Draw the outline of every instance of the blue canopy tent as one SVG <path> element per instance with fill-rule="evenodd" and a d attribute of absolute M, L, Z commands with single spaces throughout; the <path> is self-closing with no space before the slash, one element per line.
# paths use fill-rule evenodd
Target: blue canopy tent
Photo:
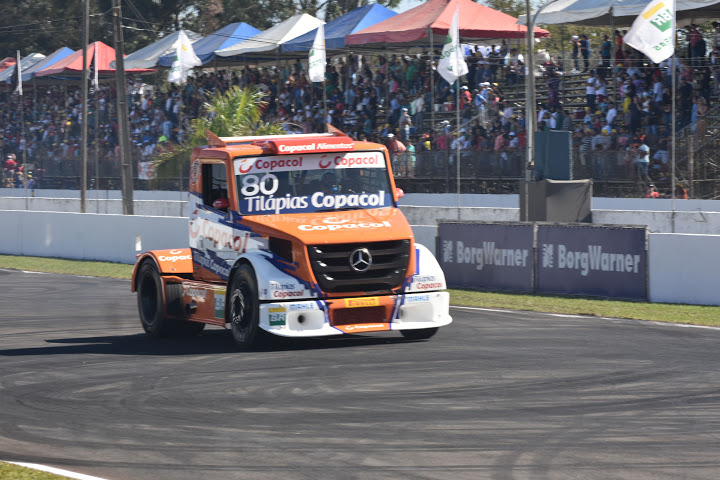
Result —
<path fill-rule="evenodd" d="M 325 43 L 327 51 L 338 50 L 345 48 L 345 37 L 350 34 L 364 29 L 396 15 L 397 13 L 379 4 L 372 4 L 360 7 L 327 23 L 324 28 L 325 30 Z M 305 34 L 282 45 L 280 50 L 282 53 L 299 52 L 308 52 L 311 48 L 318 29 L 315 29 Z"/>
<path fill-rule="evenodd" d="M 197 41 L 192 44 L 195 53 L 204 65 L 216 59 L 215 51 L 230 47 L 249 39 L 262 32 L 244 22 L 237 22 L 228 25 L 205 37 Z M 158 66 L 170 67 L 174 60 L 175 54 L 168 54 L 159 58 L 158 62 Z"/>
<path fill-rule="evenodd" d="M 35 72 L 48 67 L 56 63 L 74 53 L 75 51 L 66 47 L 62 47 L 29 68 L 24 68 L 22 72 L 22 78 L 23 82 L 30 82 L 34 77 Z"/>

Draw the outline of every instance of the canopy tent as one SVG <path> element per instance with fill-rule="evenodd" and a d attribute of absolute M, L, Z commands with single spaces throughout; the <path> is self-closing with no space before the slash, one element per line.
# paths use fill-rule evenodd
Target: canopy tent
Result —
<path fill-rule="evenodd" d="M 25 70 L 30 68 L 45 59 L 45 55 L 38 53 L 33 53 L 21 59 L 20 64 L 24 75 Z M 16 71 L 17 64 L 12 66 L 0 72 L 0 83 L 12 83 L 12 78 Z M 23 81 L 25 77 L 23 74 Z"/>
<path fill-rule="evenodd" d="M 573 24 L 607 26 L 611 24 L 614 16 L 615 24 L 629 26 L 642 11 L 647 7 L 649 0 L 559 0 L 548 5 L 535 19 L 535 24 Z M 705 19 L 713 19 L 720 16 L 720 0 L 676 0 L 676 14 L 679 24 L 696 22 Z M 521 15 L 518 20 L 518 24 L 526 24 L 525 15 Z"/>
<path fill-rule="evenodd" d="M 292 17 L 278 24 L 248 40 L 227 48 L 216 50 L 216 55 L 223 57 L 243 56 L 250 54 L 263 54 L 268 58 L 273 52 L 278 53 L 281 45 L 323 25 L 324 22 L 310 15 L 303 13 Z"/>
<path fill-rule="evenodd" d="M 12 57 L 7 57 L 1 60 L 0 61 L 0 72 L 1 72 L 10 67 L 16 64 L 16 59 Z"/>
<path fill-rule="evenodd" d="M 81 49 L 59 61 L 54 64 L 35 72 L 35 77 L 56 76 L 66 78 L 78 78 L 82 76 L 83 72 L 83 50 Z M 114 75 L 116 70 L 110 66 L 110 63 L 115 60 L 115 50 L 102 42 L 97 41 L 88 45 L 87 50 L 87 68 L 90 69 L 94 64 L 95 58 L 97 55 L 98 75 L 106 78 Z M 125 69 L 125 74 L 132 74 L 155 73 L 157 70 L 147 69 L 131 68 L 133 69 Z"/>
<path fill-rule="evenodd" d="M 34 78 L 36 72 L 42 69 L 49 67 L 73 54 L 75 52 L 71 49 L 66 47 L 62 47 L 40 61 L 28 68 L 23 65 L 22 76 L 23 82 L 28 82 Z"/>
<path fill-rule="evenodd" d="M 412 46 L 441 45 L 445 42 L 453 16 L 458 5 L 460 22 L 459 26 L 460 40 L 466 42 L 475 40 L 524 38 L 526 34 L 526 27 L 517 24 L 516 18 L 488 7 L 476 3 L 471 0 L 430 0 L 425 3 L 358 32 L 348 35 L 345 40 L 346 45 L 359 45 Z M 546 37 L 550 34 L 545 30 L 534 28 L 534 37 Z"/>
<path fill-rule="evenodd" d="M 261 33 L 262 31 L 244 22 L 237 22 L 228 25 L 201 39 L 194 42 L 192 46 L 195 53 L 204 65 L 216 59 L 215 51 L 227 48 L 249 39 Z M 170 67 L 175 59 L 173 53 L 159 57 L 158 66 Z"/>
<path fill-rule="evenodd" d="M 325 34 L 325 44 L 327 50 L 338 50 L 345 47 L 345 36 L 359 31 L 383 21 L 396 15 L 397 13 L 379 4 L 372 4 L 360 7 L 327 23 L 324 28 Z M 309 32 L 287 42 L 281 46 L 280 51 L 284 53 L 289 52 L 308 52 L 311 48 L 317 31 L 317 27 Z"/>
<path fill-rule="evenodd" d="M 157 66 L 159 58 L 165 55 L 173 54 L 176 48 L 179 35 L 182 30 L 174 32 L 151 44 L 124 57 L 124 65 L 125 69 L 132 68 L 152 68 Z M 195 42 L 201 39 L 201 35 L 191 31 L 184 30 L 191 42 Z M 114 68 L 114 61 L 110 64 Z"/>

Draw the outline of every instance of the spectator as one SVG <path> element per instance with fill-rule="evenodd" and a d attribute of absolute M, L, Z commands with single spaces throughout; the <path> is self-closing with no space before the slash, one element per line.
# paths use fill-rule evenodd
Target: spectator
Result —
<path fill-rule="evenodd" d="M 578 35 L 573 35 L 571 39 L 572 45 L 572 49 L 573 69 L 570 73 L 575 74 L 580 73 L 579 66 L 580 39 Z"/>
<path fill-rule="evenodd" d="M 589 72 L 590 43 L 589 45 L 588 35 L 584 34 L 580 35 L 580 39 L 579 43 L 580 53 L 583 58 L 584 69 L 583 73 Z"/>

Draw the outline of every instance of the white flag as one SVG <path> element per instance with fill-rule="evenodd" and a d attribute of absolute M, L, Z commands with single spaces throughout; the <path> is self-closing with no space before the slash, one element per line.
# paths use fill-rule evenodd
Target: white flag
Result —
<path fill-rule="evenodd" d="M 459 5 L 457 7 L 448 34 L 438 65 L 438 72 L 448 83 L 452 84 L 460 77 L 468 73 L 468 69 L 459 40 Z"/>
<path fill-rule="evenodd" d="M 176 45 L 176 55 L 173 63 L 172 63 L 168 77 L 168 82 L 175 83 L 179 85 L 184 83 L 187 77 L 188 71 L 194 67 L 202 64 L 201 60 L 197 57 L 190 41 L 183 29 L 179 33 Z"/>
<path fill-rule="evenodd" d="M 658 63 L 674 55 L 675 7 L 675 0 L 652 0 L 635 20 L 631 28 L 624 37 L 624 42 L 648 56 L 654 63 Z"/>
<path fill-rule="evenodd" d="M 309 54 L 308 69 L 309 78 L 311 82 L 323 82 L 325 78 L 326 62 L 326 53 L 324 31 L 324 25 L 319 25 L 315 38 Z"/>
<path fill-rule="evenodd" d="M 18 49 L 17 54 L 17 59 L 16 68 L 14 74 L 15 77 L 12 81 L 16 82 L 15 89 L 13 93 L 16 93 L 23 97 L 23 90 L 22 73 L 20 53 Z"/>

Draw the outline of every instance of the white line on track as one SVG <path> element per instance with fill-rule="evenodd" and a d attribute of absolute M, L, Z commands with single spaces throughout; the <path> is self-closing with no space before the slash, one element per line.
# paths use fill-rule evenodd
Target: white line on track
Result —
<path fill-rule="evenodd" d="M 684 328 L 692 328 L 716 330 L 720 330 L 720 327 L 686 324 L 670 322 L 661 322 L 649 320 L 635 319 L 627 319 L 608 317 L 602 317 L 587 315 L 560 314 L 554 313 L 540 312 L 525 310 L 498 309 L 478 307 L 454 306 L 449 306 L 454 309 L 471 310 L 490 312 L 509 313 L 527 313 L 564 318 L 588 319 L 601 320 L 606 320 L 618 323 L 649 323 L 660 326 Z"/>
<path fill-rule="evenodd" d="M 13 464 L 19 466 L 54 474 L 63 476 L 74 479 L 81 480 L 106 480 L 99 477 L 92 476 L 69 471 L 61 469 L 38 464 L 31 463 L 17 462 L 5 461 L 5 463 Z"/>

